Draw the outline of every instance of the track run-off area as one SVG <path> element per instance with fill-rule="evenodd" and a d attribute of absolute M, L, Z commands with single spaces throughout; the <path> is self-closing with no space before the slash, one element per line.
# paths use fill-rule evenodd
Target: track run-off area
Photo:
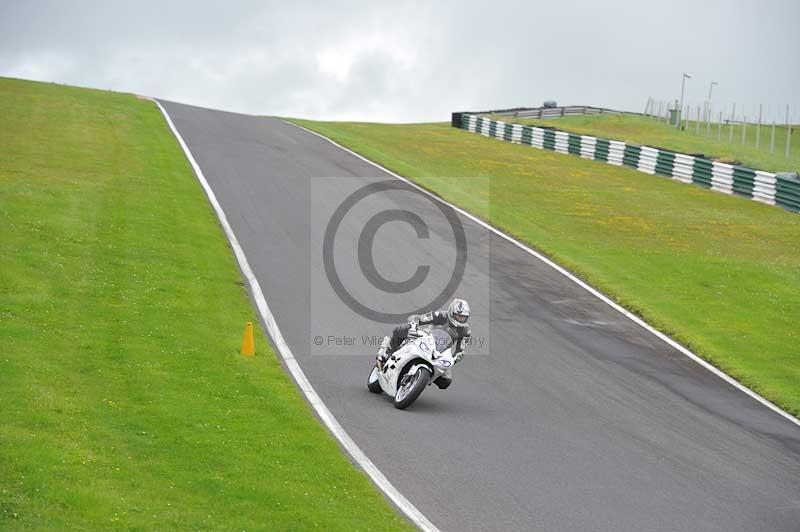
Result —
<path fill-rule="evenodd" d="M 410 212 L 427 221 L 439 216 L 437 204 L 386 172 L 318 136 L 281 120 L 215 111 L 167 102 L 161 102 L 218 200 L 297 364 L 334 418 L 381 473 L 430 522 L 441 530 L 792 531 L 800 524 L 800 427 L 692 360 L 533 255 L 467 217 L 456 213 L 468 249 L 455 295 L 471 301 L 473 336 L 482 343 L 471 346 L 449 390 L 428 389 L 409 411 L 395 411 L 387 398 L 371 395 L 364 385 L 375 350 L 369 338 L 389 333 L 391 326 L 373 313 L 359 311 L 332 287 L 322 251 L 329 222 L 350 196 L 372 183 L 397 182 L 397 189 L 349 209 L 338 226 L 333 259 L 340 281 L 354 299 L 378 307 L 379 292 L 346 250 L 361 250 L 362 228 L 369 227 L 377 212 Z M 408 279 L 418 265 L 429 265 L 425 281 L 444 294 L 459 259 L 450 222 L 430 225 L 423 236 L 398 218 L 379 227 L 369 244 L 378 276 L 392 280 Z M 379 310 L 387 314 L 414 309 L 428 302 L 413 291 Z"/>

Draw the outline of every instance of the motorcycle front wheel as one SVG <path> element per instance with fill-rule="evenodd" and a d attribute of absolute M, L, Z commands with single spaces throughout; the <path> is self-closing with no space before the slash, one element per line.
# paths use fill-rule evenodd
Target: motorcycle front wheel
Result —
<path fill-rule="evenodd" d="M 382 389 L 379 382 L 378 377 L 379 370 L 378 370 L 377 366 L 374 366 L 368 377 L 367 386 L 368 390 L 373 393 L 381 393 Z"/>
<path fill-rule="evenodd" d="M 407 374 L 403 376 L 399 384 L 394 400 L 394 406 L 398 409 L 404 409 L 411 405 L 419 396 L 427 385 L 433 372 L 428 367 L 421 367 L 412 375 Z"/>

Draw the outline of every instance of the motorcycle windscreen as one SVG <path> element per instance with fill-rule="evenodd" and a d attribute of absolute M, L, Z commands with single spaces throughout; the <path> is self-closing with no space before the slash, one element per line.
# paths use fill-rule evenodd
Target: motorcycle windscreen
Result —
<path fill-rule="evenodd" d="M 435 348 L 437 352 L 442 353 L 453 345 L 453 340 L 449 333 L 441 329 L 432 329 L 431 334 L 435 343 Z"/>

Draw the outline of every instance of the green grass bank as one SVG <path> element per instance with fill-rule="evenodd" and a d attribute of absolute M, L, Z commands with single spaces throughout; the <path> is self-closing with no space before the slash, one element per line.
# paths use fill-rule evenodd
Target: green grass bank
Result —
<path fill-rule="evenodd" d="M 315 130 L 400 174 L 404 175 L 540 250 L 725 371 L 796 415 L 800 412 L 800 286 L 800 216 L 777 208 L 624 168 L 488 138 L 442 124 L 401 125 L 294 121 Z M 488 192 L 483 179 L 469 179 L 474 176 L 491 178 Z"/>
<path fill-rule="evenodd" d="M 761 126 L 759 148 L 756 148 L 757 129 L 753 124 L 748 124 L 744 131 L 744 142 L 742 142 L 742 127 L 739 123 L 731 126 L 723 124 L 720 132 L 716 124 L 712 124 L 709 135 L 704 123 L 700 123 L 700 134 L 696 134 L 697 127 L 695 121 L 690 121 L 683 131 L 651 117 L 628 114 L 599 114 L 570 116 L 541 120 L 492 115 L 494 118 L 508 122 L 550 127 L 569 132 L 661 148 L 681 153 L 692 154 L 700 153 L 710 158 L 727 162 L 736 162 L 757 169 L 775 172 L 790 171 L 800 172 L 800 127 L 793 125 L 790 158 L 784 156 L 788 129 L 784 126 L 775 126 L 775 151 L 770 153 L 771 127 Z"/>
<path fill-rule="evenodd" d="M 257 321 L 225 237 L 183 154 L 154 103 L 123 94 L 0 78 L 0 461 L 0 530 L 394 530 L 411 528 L 342 453 L 337 444 L 316 419 L 266 343 L 263 333 L 257 332 L 258 357 L 244 358 L 237 354 L 245 321 Z"/>

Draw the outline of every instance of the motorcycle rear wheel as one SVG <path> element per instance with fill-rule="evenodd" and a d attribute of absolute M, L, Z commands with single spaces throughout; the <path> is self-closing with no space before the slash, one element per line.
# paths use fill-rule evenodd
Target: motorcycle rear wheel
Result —
<path fill-rule="evenodd" d="M 398 409 L 405 409 L 413 403 L 417 399 L 429 382 L 432 372 L 428 367 L 420 367 L 414 375 L 406 375 L 401 379 L 401 383 L 394 398 L 394 406 Z"/>

